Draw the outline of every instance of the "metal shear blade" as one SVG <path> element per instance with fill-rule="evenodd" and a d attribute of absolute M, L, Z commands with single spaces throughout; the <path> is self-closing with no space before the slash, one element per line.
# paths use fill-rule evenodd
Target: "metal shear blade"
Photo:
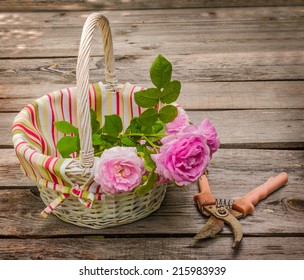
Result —
<path fill-rule="evenodd" d="M 218 219 L 223 221 L 225 223 L 229 224 L 232 230 L 234 237 L 234 241 L 232 247 L 234 248 L 238 246 L 242 240 L 243 236 L 243 232 L 242 227 L 238 220 L 233 216 L 225 206 L 221 205 L 220 206 L 216 205 L 211 205 L 207 206 L 203 206 L 204 210 L 210 214 Z"/>
<path fill-rule="evenodd" d="M 225 225 L 224 221 L 216 218 L 217 217 L 211 216 L 210 217 L 206 223 L 201 229 L 194 237 L 194 239 L 199 240 L 209 238 L 214 238 L 218 233 L 222 231 L 225 226 Z"/>
<path fill-rule="evenodd" d="M 225 226 L 225 222 L 224 221 L 219 219 L 212 215 L 211 215 L 206 211 L 202 209 L 201 208 L 201 212 L 206 216 L 210 216 L 210 217 L 206 223 L 201 229 L 194 237 L 194 239 L 199 240 L 201 239 L 212 238 L 222 231 Z M 232 209 L 229 209 L 230 214 L 232 214 L 235 218 L 239 219 L 243 217 L 242 213 Z"/>

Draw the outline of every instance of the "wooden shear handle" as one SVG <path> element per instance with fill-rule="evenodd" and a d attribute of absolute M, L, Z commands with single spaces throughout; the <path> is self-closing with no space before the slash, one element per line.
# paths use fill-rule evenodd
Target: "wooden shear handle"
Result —
<path fill-rule="evenodd" d="M 278 189 L 282 186 L 288 181 L 288 177 L 287 173 L 283 172 L 276 176 L 277 177 L 272 177 L 267 180 L 267 181 L 250 192 L 243 197 L 234 201 L 233 205 L 232 203 L 232 208 L 243 213 L 243 217 L 247 216 L 248 214 L 252 214 L 254 210 L 254 205 L 255 205 L 260 201 L 265 198 L 270 194 Z"/>
<path fill-rule="evenodd" d="M 194 196 L 194 200 L 195 200 L 200 210 L 203 206 L 211 205 L 215 205 L 216 203 L 216 201 L 214 197 L 211 192 L 207 177 L 205 176 L 207 175 L 202 175 L 199 179 L 198 181 L 200 192 Z"/>

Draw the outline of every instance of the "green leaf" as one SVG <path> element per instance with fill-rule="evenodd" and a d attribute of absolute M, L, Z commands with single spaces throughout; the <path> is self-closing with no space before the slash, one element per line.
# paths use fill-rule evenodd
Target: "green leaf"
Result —
<path fill-rule="evenodd" d="M 101 145 L 102 143 L 101 144 L 101 139 L 100 135 L 96 134 L 93 134 L 92 137 L 92 144 L 95 145 Z"/>
<path fill-rule="evenodd" d="M 91 124 L 92 132 L 93 133 L 94 133 L 99 130 L 100 126 L 100 122 L 97 120 L 97 116 L 95 111 L 92 109 L 90 109 Z"/>
<path fill-rule="evenodd" d="M 123 127 L 121 118 L 118 115 L 114 114 L 113 115 L 109 115 L 105 116 L 105 121 L 104 128 L 106 133 L 112 136 L 118 136 L 122 131 Z"/>
<path fill-rule="evenodd" d="M 79 152 L 79 137 L 77 137 L 65 136 L 60 139 L 57 144 L 57 149 L 63 158 L 65 158 L 69 157 L 70 154 L 74 152 Z"/>
<path fill-rule="evenodd" d="M 181 84 L 179 81 L 173 80 L 175 81 L 172 81 L 163 89 L 161 98 L 160 99 L 162 102 L 168 104 L 176 101 L 180 93 L 181 89 Z"/>
<path fill-rule="evenodd" d="M 127 129 L 126 128 L 125 134 L 138 133 L 142 132 L 141 131 L 141 126 L 138 122 L 138 117 L 135 117 L 131 119 L 130 124 Z"/>
<path fill-rule="evenodd" d="M 109 141 L 105 140 L 102 136 L 97 134 L 93 134 L 92 137 L 92 142 L 95 147 L 95 145 L 100 146 L 102 146 L 104 148 L 111 148 L 113 146 Z"/>
<path fill-rule="evenodd" d="M 141 107 L 146 108 L 153 107 L 159 103 L 159 101 L 161 94 L 162 94 L 160 90 L 155 88 L 150 88 L 142 91 L 136 92 L 135 93 L 135 103 Z"/>
<path fill-rule="evenodd" d="M 104 126 L 100 128 L 94 133 L 99 134 L 103 134 L 107 133 L 105 127 L 106 126 Z"/>
<path fill-rule="evenodd" d="M 155 185 L 158 178 L 158 175 L 156 173 L 152 172 L 148 175 L 148 178 L 146 182 L 142 185 L 141 185 L 135 189 L 135 193 L 139 195 L 143 195 L 153 188 Z"/>
<path fill-rule="evenodd" d="M 147 126 L 143 126 L 141 129 L 141 132 L 144 134 L 151 134 L 152 133 L 152 129 L 151 125 Z"/>
<path fill-rule="evenodd" d="M 115 136 L 105 134 L 101 134 L 100 136 L 102 140 L 103 139 L 108 142 L 113 146 L 114 146 L 118 145 L 118 141 L 119 139 Z"/>
<path fill-rule="evenodd" d="M 144 151 L 146 148 L 146 147 L 142 145 L 139 145 L 135 148 L 137 149 L 137 153 L 141 156 L 141 153 L 143 157 L 144 155 Z"/>
<path fill-rule="evenodd" d="M 158 117 L 158 112 L 157 110 L 153 108 L 149 108 L 140 115 L 138 119 L 139 124 L 146 127 L 149 126 L 151 126 L 157 121 Z"/>
<path fill-rule="evenodd" d="M 176 107 L 172 105 L 168 105 L 161 108 L 161 110 L 159 112 L 159 116 L 160 120 L 164 122 L 164 123 L 168 123 L 173 121 L 177 116 L 178 115 L 178 111 Z"/>
<path fill-rule="evenodd" d="M 158 55 L 156 59 L 154 61 L 150 69 L 150 75 L 152 83 L 159 89 L 166 87 L 169 83 L 171 79 L 172 71 L 172 66 L 170 62 L 165 58 L 161 55 Z"/>
<path fill-rule="evenodd" d="M 120 139 L 121 143 L 125 145 L 125 146 L 129 146 L 134 147 L 138 145 L 139 144 L 135 141 L 134 141 L 128 137 L 126 136 L 121 136 Z"/>
<path fill-rule="evenodd" d="M 153 134 L 161 133 L 162 135 L 165 131 L 165 128 L 164 123 L 158 120 L 152 127 L 152 130 Z"/>
<path fill-rule="evenodd" d="M 74 126 L 69 123 L 70 122 L 64 121 L 57 121 L 59 122 L 54 122 L 54 124 L 57 130 L 65 134 L 72 134 L 70 133 L 78 134 L 78 129 Z"/>
<path fill-rule="evenodd" d="M 156 134 L 165 134 L 165 128 L 164 123 L 159 120 L 151 127 L 151 131 L 148 133 L 145 134 L 155 134 L 155 136 L 147 136 L 147 137 L 151 142 L 155 142 L 161 140 L 163 137 L 163 135 L 156 136 L 158 135 Z"/>

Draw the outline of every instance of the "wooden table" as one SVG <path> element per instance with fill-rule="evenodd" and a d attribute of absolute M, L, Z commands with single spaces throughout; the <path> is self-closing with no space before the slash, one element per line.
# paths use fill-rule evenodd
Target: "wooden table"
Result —
<path fill-rule="evenodd" d="M 51 5 L 43 1 L 2 1 L 0 17 L 0 121 L 0 259 L 304 259 L 304 178 L 303 174 L 304 156 L 304 136 L 303 125 L 304 113 L 304 5 L 304 1 L 269 1 L 267 7 L 260 6 L 254 7 L 254 1 L 184 1 L 135 1 L 133 6 L 125 1 L 52 1 Z M 41 218 L 40 213 L 44 207 L 34 183 L 23 175 L 13 151 L 10 130 L 14 116 L 31 101 L 51 91 L 75 85 L 75 68 L 81 29 L 86 17 L 92 11 L 102 11 L 109 18 L 112 28 L 117 69 L 120 81 L 127 81 L 145 86 L 149 86 L 149 66 L 159 52 L 173 63 L 173 77 L 182 81 L 182 94 L 178 102 L 187 110 L 194 123 L 208 116 L 217 128 L 222 144 L 210 167 L 210 182 L 215 196 L 231 198 L 241 196 L 273 175 L 285 171 L 290 175 L 288 184 L 260 203 L 256 208 L 254 215 L 241 220 L 244 232 L 244 239 L 237 251 L 231 248 L 232 234 L 227 226 L 218 238 L 197 242 L 192 238 L 207 220 L 198 211 L 192 197 L 198 188 L 195 184 L 186 189 L 169 188 L 161 209 L 145 219 L 131 224 L 109 229 L 97 230 L 77 227 L 63 222 L 52 215 L 47 219 Z M 103 63 L 101 40 L 95 36 L 91 62 L 91 81 L 103 80 Z M 256 5 L 262 5 L 263 1 L 255 1 Z"/>

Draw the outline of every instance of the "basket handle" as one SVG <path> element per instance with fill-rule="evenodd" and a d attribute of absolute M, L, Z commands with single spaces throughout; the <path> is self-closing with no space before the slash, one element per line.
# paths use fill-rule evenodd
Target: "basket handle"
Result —
<path fill-rule="evenodd" d="M 100 26 L 102 34 L 104 50 L 105 64 L 105 71 L 106 87 L 107 91 L 116 92 L 117 81 L 114 66 L 113 46 L 111 32 L 108 19 L 99 13 L 91 13 L 88 17 L 84 25 L 82 32 L 78 57 L 76 71 L 77 103 L 77 114 L 80 144 L 80 163 L 82 167 L 89 168 L 93 166 L 94 162 L 94 151 L 92 143 L 92 134 L 90 116 L 90 111 L 88 98 L 89 80 L 89 64 L 92 39 L 95 28 L 97 24 Z"/>

